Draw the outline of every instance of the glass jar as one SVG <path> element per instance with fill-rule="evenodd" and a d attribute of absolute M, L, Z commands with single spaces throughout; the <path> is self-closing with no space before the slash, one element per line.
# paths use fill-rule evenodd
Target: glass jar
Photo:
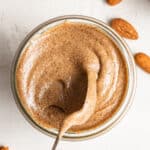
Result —
<path fill-rule="evenodd" d="M 92 137 L 98 136 L 104 133 L 110 129 L 115 125 L 117 124 L 127 111 L 131 104 L 135 92 L 136 84 L 136 74 L 135 65 L 132 54 L 129 48 L 124 40 L 111 28 L 107 25 L 101 21 L 90 17 L 78 15 L 68 15 L 66 16 L 62 16 L 52 19 L 49 20 L 41 24 L 31 31 L 22 42 L 19 47 L 14 58 L 14 60 L 12 64 L 11 73 L 11 86 L 14 97 L 15 100 L 20 111 L 24 116 L 30 124 L 38 130 L 47 135 L 52 136 L 52 137 L 57 135 L 58 131 L 55 129 L 47 129 L 42 127 L 35 122 L 29 115 L 26 111 L 21 103 L 17 94 L 17 92 L 15 82 L 15 73 L 18 60 L 21 53 L 28 44 L 29 43 L 31 38 L 32 38 L 38 34 L 40 34 L 47 30 L 47 29 L 59 24 L 67 21 L 72 22 L 76 22 L 85 23 L 93 25 L 97 27 L 102 31 L 117 45 L 125 59 L 127 67 L 128 79 L 127 90 L 122 104 L 118 111 L 106 122 L 98 127 L 84 132 L 78 133 L 74 133 L 68 132 L 64 134 L 63 139 L 70 140 L 79 140 L 88 139 Z"/>

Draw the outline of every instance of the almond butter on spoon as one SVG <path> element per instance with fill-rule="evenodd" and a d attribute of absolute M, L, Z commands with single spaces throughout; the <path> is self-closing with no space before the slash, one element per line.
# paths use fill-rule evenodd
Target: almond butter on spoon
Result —
<path fill-rule="evenodd" d="M 58 134 L 54 144 L 52 150 L 55 150 L 58 143 L 61 138 L 66 131 L 70 128 L 75 125 L 80 125 L 86 122 L 91 116 L 94 112 L 96 104 L 97 96 L 96 91 L 97 93 L 96 83 L 98 75 L 99 69 L 100 68 L 98 59 L 95 59 L 85 65 L 85 69 L 87 73 L 88 83 L 87 93 L 86 96 L 85 101 L 81 109 L 67 116 L 62 123 Z"/>

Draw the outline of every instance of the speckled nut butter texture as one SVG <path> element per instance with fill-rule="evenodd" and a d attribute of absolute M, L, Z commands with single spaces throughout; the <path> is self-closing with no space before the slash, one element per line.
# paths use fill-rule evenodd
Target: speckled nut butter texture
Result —
<path fill-rule="evenodd" d="M 112 117 L 120 106 L 126 91 L 127 83 L 128 81 L 125 61 L 116 45 L 100 30 L 96 27 L 90 25 L 78 23 L 65 22 L 47 30 L 33 39 L 29 45 L 23 50 L 19 59 L 16 70 L 16 84 L 17 92 L 21 102 L 25 109 L 35 122 L 45 128 L 58 128 L 66 116 L 80 109 L 84 102 L 87 90 L 87 75 L 84 67 L 89 60 L 94 59 L 98 59 L 100 65 L 97 82 L 97 99 L 95 111 L 94 113 L 87 122 L 81 125 L 72 127 L 71 130 L 77 132 L 90 129 L 100 125 Z M 58 106 L 60 109 L 51 106 Z"/>

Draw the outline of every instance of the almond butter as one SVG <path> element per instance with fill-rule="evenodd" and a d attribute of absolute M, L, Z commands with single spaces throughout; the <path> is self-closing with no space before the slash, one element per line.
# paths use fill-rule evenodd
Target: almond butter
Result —
<path fill-rule="evenodd" d="M 118 4 L 123 0 L 107 0 L 107 2 L 108 4 L 113 6 Z"/>
<path fill-rule="evenodd" d="M 9 148 L 8 147 L 0 146 L 0 150 L 9 150 Z"/>
<path fill-rule="evenodd" d="M 140 67 L 145 71 L 149 73 L 150 73 L 150 56 L 147 55 L 143 53 L 137 53 L 136 55 L 135 53 L 134 59 L 135 57 L 135 61 L 139 67 Z"/>
<path fill-rule="evenodd" d="M 136 30 L 130 23 L 125 20 L 120 18 L 115 18 L 117 19 L 113 19 L 111 22 L 111 27 L 119 34 L 123 37 L 134 40 L 138 39 L 139 35 L 138 37 L 138 32 Z"/>

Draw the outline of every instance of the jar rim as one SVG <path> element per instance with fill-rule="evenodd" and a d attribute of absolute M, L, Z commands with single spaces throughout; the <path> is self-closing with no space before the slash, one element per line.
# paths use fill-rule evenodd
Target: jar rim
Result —
<path fill-rule="evenodd" d="M 11 70 L 11 76 L 10 74 L 11 80 L 11 87 L 14 98 L 17 105 L 20 111 L 28 122 L 35 128 L 45 134 L 52 137 L 56 136 L 58 131 L 51 129 L 51 131 L 44 128 L 34 121 L 26 111 L 21 102 L 17 93 L 16 87 L 15 84 L 15 74 L 16 68 L 20 55 L 24 48 L 31 38 L 39 32 L 44 31 L 44 29 L 49 28 L 51 27 L 49 26 L 56 23 L 60 24 L 60 22 L 68 21 L 72 20 L 76 21 L 78 20 L 83 21 L 97 25 L 104 33 L 112 39 L 119 48 L 120 51 L 123 55 L 125 59 L 128 71 L 128 86 L 125 97 L 118 111 L 105 123 L 96 128 L 80 133 L 66 133 L 63 137 L 64 140 L 83 140 L 98 136 L 104 133 L 109 130 L 118 123 L 125 114 L 132 103 L 134 94 L 135 94 L 136 84 L 136 72 L 134 60 L 130 49 L 124 40 L 111 28 L 108 25 L 101 21 L 97 19 L 91 17 L 79 15 L 64 15 L 66 16 L 62 16 L 51 19 L 39 25 L 32 30 L 25 38 L 21 43 L 17 50 L 16 54 L 13 60 Z"/>

